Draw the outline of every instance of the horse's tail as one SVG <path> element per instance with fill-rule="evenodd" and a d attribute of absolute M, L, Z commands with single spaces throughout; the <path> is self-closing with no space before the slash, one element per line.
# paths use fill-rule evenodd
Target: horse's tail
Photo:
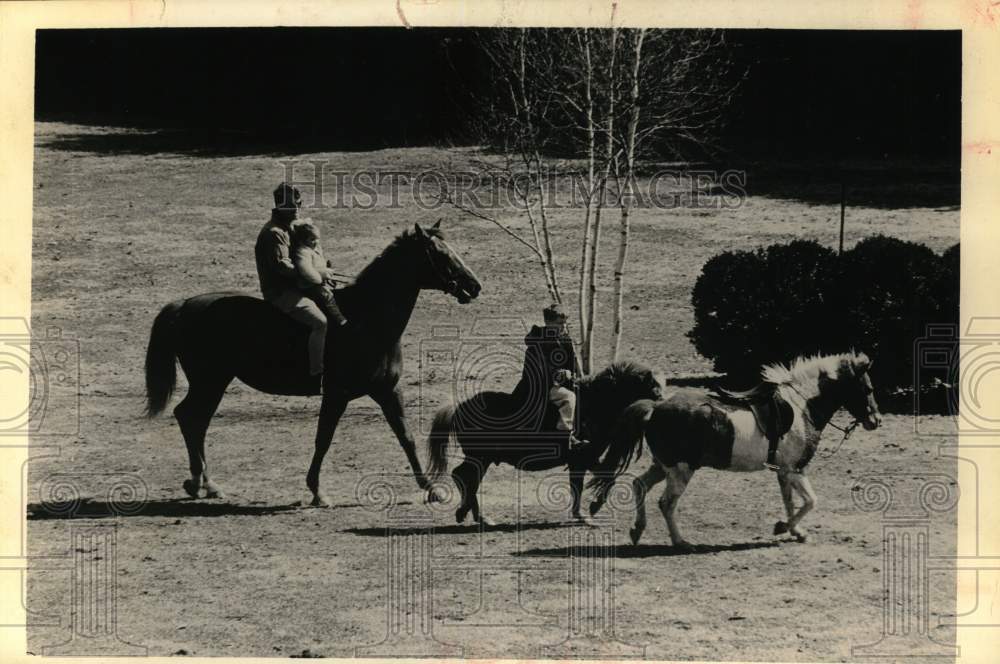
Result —
<path fill-rule="evenodd" d="M 176 301 L 164 306 L 155 319 L 151 331 L 147 351 L 145 365 L 146 390 L 147 396 L 146 417 L 154 417 L 164 410 L 176 386 L 176 360 L 175 319 L 183 301 Z"/>
<path fill-rule="evenodd" d="M 594 475 L 588 483 L 589 488 L 594 489 L 596 501 L 603 504 L 618 477 L 626 470 L 634 458 L 641 456 L 646 425 L 651 418 L 656 402 L 650 399 L 643 399 L 635 402 L 626 408 L 619 420 L 614 437 L 603 459 L 594 471 Z"/>
<path fill-rule="evenodd" d="M 431 481 L 439 479 L 444 473 L 447 467 L 447 448 L 454 432 L 454 419 L 457 412 L 457 407 L 449 405 L 438 410 L 433 419 L 432 425 L 427 444 L 430 458 L 428 473 Z"/>

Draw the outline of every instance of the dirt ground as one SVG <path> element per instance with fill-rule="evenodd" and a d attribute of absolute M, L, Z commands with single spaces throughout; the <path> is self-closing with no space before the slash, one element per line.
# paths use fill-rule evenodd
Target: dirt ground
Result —
<path fill-rule="evenodd" d="M 632 510 L 622 505 L 596 530 L 569 523 L 563 473 L 524 473 L 505 467 L 491 470 L 482 488 L 484 511 L 503 526 L 486 532 L 453 524 L 454 505 L 427 509 L 408 472 L 404 457 L 373 401 L 351 403 L 329 453 L 321 481 L 335 506 L 327 510 L 303 507 L 318 400 L 264 395 L 234 383 L 208 433 L 207 452 L 212 475 L 228 493 L 225 501 L 187 500 L 180 483 L 187 477 L 187 455 L 173 418 L 143 419 L 143 360 L 150 326 L 158 309 L 171 299 L 213 290 L 257 291 L 252 245 L 270 207 L 270 190 L 283 178 L 282 155 L 197 152 L 122 130 L 40 122 L 36 127 L 32 326 L 36 331 L 54 328 L 79 344 L 79 432 L 35 438 L 36 458 L 29 466 L 28 554 L 52 557 L 29 572 L 27 605 L 37 624 L 28 629 L 31 653 L 68 640 L 71 617 L 72 555 L 93 553 L 71 535 L 75 527 L 116 524 L 116 546 L 107 568 L 114 576 L 117 638 L 156 654 L 259 656 L 389 654 L 385 649 L 355 650 L 385 641 L 393 605 L 409 620 L 429 619 L 441 649 L 425 651 L 473 657 L 632 656 L 666 659 L 820 660 L 865 659 L 850 648 L 879 640 L 883 617 L 883 517 L 859 509 L 851 492 L 861 477 L 890 474 L 900 501 L 913 500 L 924 478 L 956 476 L 955 461 L 938 453 L 952 426 L 946 418 L 924 418 L 917 434 L 912 415 L 887 413 L 881 430 L 857 433 L 837 451 L 840 435 L 830 430 L 811 470 L 820 505 L 803 523 L 812 539 L 804 545 L 770 535 L 782 511 L 777 484 L 769 473 L 737 474 L 699 470 L 681 504 L 678 519 L 688 538 L 701 546 L 688 555 L 672 550 L 653 497 L 648 502 L 649 528 L 638 548 L 627 543 Z M 379 187 L 380 204 L 369 209 L 309 209 L 325 233 L 324 246 L 340 271 L 355 274 L 402 229 L 441 218 L 450 242 L 482 279 L 483 295 L 465 307 L 442 293 L 423 293 L 403 339 L 407 407 L 422 446 L 427 418 L 443 403 L 486 387 L 511 388 L 517 380 L 523 324 L 538 321 L 547 294 L 531 254 L 490 224 L 448 209 L 422 209 L 404 196 L 398 209 L 387 205 L 389 192 Z M 668 378 L 706 373 L 711 368 L 685 336 L 693 321 L 689 295 L 703 262 L 719 251 L 807 237 L 836 247 L 838 207 L 807 196 L 751 195 L 739 209 L 643 209 L 635 211 L 623 354 L 661 369 Z M 849 207 L 847 245 L 877 232 L 926 243 L 939 252 L 959 239 L 959 213 L 956 207 Z M 324 160 L 330 170 L 390 169 L 414 172 L 466 157 L 468 151 L 425 148 L 294 156 L 299 160 Z M 954 631 L 937 620 L 956 610 L 953 575 L 933 572 L 929 578 L 929 634 L 940 643 L 954 642 Z M 574 210 L 559 210 L 552 217 L 558 265 L 572 288 L 579 241 Z M 927 519 L 929 555 L 953 554 L 956 523 L 953 509 Z M 370 507 L 356 484 L 383 474 L 400 504 L 387 512 Z M 450 370 L 429 362 L 427 350 L 445 346 L 470 359 L 454 390 Z M 411 587 L 390 573 L 411 555 L 433 560 Z M 122 482 L 137 488 L 143 507 L 121 509 Z M 70 494 L 53 487 L 62 479 L 81 498 L 75 509 L 57 513 Z M 615 238 L 609 228 L 601 265 L 608 276 Z M 407 548 L 431 534 L 432 552 Z M 509 211 L 504 222 L 525 231 L 525 221 Z M 475 361 L 481 347 L 511 349 Z M 600 294 L 603 314 L 611 308 L 609 291 Z M 570 607 L 595 607 L 590 620 Z"/>

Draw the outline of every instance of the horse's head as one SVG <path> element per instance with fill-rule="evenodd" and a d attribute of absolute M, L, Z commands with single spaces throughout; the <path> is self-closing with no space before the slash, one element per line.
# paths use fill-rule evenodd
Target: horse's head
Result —
<path fill-rule="evenodd" d="M 866 430 L 873 430 L 880 426 L 882 419 L 874 395 L 874 389 L 869 374 L 872 363 L 868 356 L 863 353 L 858 353 L 845 361 L 841 371 L 840 379 L 844 382 L 844 407 L 853 417 L 863 425 Z"/>
<path fill-rule="evenodd" d="M 460 303 L 465 304 L 476 298 L 481 290 L 481 285 L 477 277 L 464 263 L 460 256 L 447 244 L 441 231 L 440 232 L 440 219 L 432 228 L 425 230 L 419 224 L 415 224 L 414 233 L 416 241 L 421 247 L 426 259 L 423 263 L 427 268 L 420 278 L 420 288 L 440 290 L 455 297 Z"/>

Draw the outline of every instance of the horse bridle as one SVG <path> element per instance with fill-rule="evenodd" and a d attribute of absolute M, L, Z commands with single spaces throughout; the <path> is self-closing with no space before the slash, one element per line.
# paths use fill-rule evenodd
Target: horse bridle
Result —
<path fill-rule="evenodd" d="M 443 272 L 436 263 L 430 251 L 431 240 L 430 236 L 422 238 L 424 251 L 432 272 L 439 282 L 444 292 L 454 296 L 458 296 L 458 281 L 455 279 L 449 279 L 445 277 Z"/>
<path fill-rule="evenodd" d="M 852 414 L 853 421 L 845 427 L 841 427 L 835 424 L 832 419 L 826 424 L 843 433 L 843 437 L 834 450 L 821 458 L 828 458 L 836 454 L 845 442 L 850 438 L 854 431 L 861 422 Z M 803 405 L 802 412 L 812 428 L 818 432 L 822 430 L 817 427 L 809 412 L 809 401 L 801 391 L 796 388 L 794 384 L 788 383 L 786 384 L 803 399 Z M 817 451 L 819 446 L 818 439 L 816 445 Z"/>

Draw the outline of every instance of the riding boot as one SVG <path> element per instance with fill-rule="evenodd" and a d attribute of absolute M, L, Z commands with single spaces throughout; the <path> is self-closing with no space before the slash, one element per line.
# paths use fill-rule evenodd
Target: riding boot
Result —
<path fill-rule="evenodd" d="M 779 467 L 776 462 L 776 454 L 779 441 L 777 437 L 769 436 L 768 439 L 768 446 L 767 461 L 763 464 L 766 469 L 774 471 L 778 471 Z"/>
<path fill-rule="evenodd" d="M 568 445 L 566 453 L 566 461 L 571 464 L 579 465 L 588 463 L 591 447 L 590 441 L 582 440 L 577 438 L 571 433 L 567 435 Z"/>
<path fill-rule="evenodd" d="M 776 454 L 780 438 L 779 432 L 782 428 L 780 405 L 777 390 L 771 395 L 771 404 L 769 421 L 766 424 L 766 436 L 768 440 L 768 449 L 767 460 L 764 465 L 765 468 L 774 471 L 778 471 L 779 467 L 776 462 Z"/>
<path fill-rule="evenodd" d="M 583 449 L 591 443 L 586 440 L 582 440 L 578 438 L 571 433 L 569 433 L 568 436 L 569 446 L 569 450 L 575 452 Z"/>

